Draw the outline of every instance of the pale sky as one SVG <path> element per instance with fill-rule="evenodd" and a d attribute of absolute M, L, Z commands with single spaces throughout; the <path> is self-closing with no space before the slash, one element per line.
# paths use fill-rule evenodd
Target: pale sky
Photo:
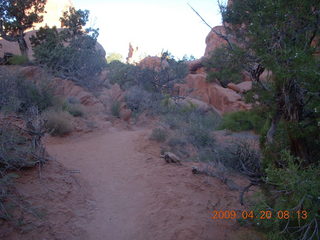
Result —
<path fill-rule="evenodd" d="M 90 10 L 90 21 L 93 26 L 100 28 L 100 35 L 98 40 L 103 46 L 107 53 L 116 52 L 122 54 L 124 58 L 127 56 L 129 42 L 132 42 L 139 47 L 139 52 L 151 55 L 155 55 L 163 50 L 167 50 L 180 59 L 185 54 L 194 56 L 197 58 L 203 56 L 205 49 L 205 39 L 210 30 L 192 10 L 187 4 L 189 2 L 206 20 L 212 26 L 216 26 L 221 24 L 221 18 L 218 7 L 217 0 L 88 0 L 73 0 L 76 9 L 86 9 Z"/>

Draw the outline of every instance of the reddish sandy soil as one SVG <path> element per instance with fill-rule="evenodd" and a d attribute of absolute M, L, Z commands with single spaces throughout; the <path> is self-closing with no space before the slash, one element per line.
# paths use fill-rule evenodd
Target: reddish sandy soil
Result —
<path fill-rule="evenodd" d="M 25 233 L 8 233 L 5 239 L 45 239 L 113 240 L 125 240 L 129 239 L 146 240 L 150 239 L 159 240 L 200 240 L 213 239 L 217 240 L 232 239 L 262 239 L 251 230 L 240 226 L 236 220 L 211 220 L 210 210 L 241 210 L 245 209 L 239 204 L 239 192 L 231 190 L 218 179 L 201 175 L 193 175 L 191 171 L 192 163 L 185 163 L 181 166 L 169 164 L 159 157 L 161 148 L 156 144 L 148 140 L 151 131 L 145 129 L 121 130 L 111 128 L 103 131 L 90 133 L 82 136 L 72 136 L 65 138 L 51 138 L 47 143 L 48 152 L 55 160 L 43 167 L 41 179 L 36 176 L 36 169 L 24 174 L 17 186 L 19 193 L 30 197 L 32 203 L 38 203 L 46 209 L 45 219 Z"/>

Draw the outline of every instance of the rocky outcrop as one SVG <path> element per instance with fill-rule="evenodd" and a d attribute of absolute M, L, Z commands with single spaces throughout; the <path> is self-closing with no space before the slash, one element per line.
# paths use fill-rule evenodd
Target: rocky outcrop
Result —
<path fill-rule="evenodd" d="M 227 44 L 227 42 L 216 34 L 215 32 L 221 33 L 225 35 L 226 33 L 225 28 L 222 26 L 215 26 L 211 32 L 210 30 L 210 32 L 206 38 L 206 47 L 204 57 L 209 57 L 211 52 L 215 50 L 215 49 Z"/>
<path fill-rule="evenodd" d="M 143 59 L 142 59 L 138 65 L 139 66 L 144 69 L 145 68 L 154 69 L 152 70 L 159 71 L 168 67 L 169 65 L 167 61 L 165 60 L 163 60 L 159 57 L 154 56 L 150 56 Z"/>
<path fill-rule="evenodd" d="M 250 81 L 246 81 L 238 84 L 230 83 L 226 86 L 230 89 L 238 93 L 244 93 L 252 89 L 252 82 Z"/>
<path fill-rule="evenodd" d="M 136 46 L 130 42 L 129 45 L 128 55 L 126 59 L 127 63 L 130 64 L 137 64 L 135 63 L 139 62 L 138 55 L 138 50 L 139 50 L 138 46 Z"/>
<path fill-rule="evenodd" d="M 195 107 L 200 110 L 205 112 L 209 112 L 211 111 L 216 113 L 219 115 L 221 115 L 220 111 L 211 105 L 210 105 L 207 103 L 197 99 L 189 97 L 182 97 L 184 98 L 180 98 L 173 100 L 173 99 L 171 100 L 172 104 L 176 104 L 180 106 L 187 107 Z"/>
<path fill-rule="evenodd" d="M 48 77 L 47 82 L 53 89 L 55 95 L 60 96 L 64 98 L 75 98 L 79 100 L 79 102 L 90 110 L 99 112 L 104 110 L 104 107 L 100 100 L 91 93 L 87 91 L 83 88 L 77 85 L 72 81 L 59 78 L 55 78 L 49 79 Z M 25 78 L 31 81 L 38 82 L 43 82 L 43 77 L 47 76 L 41 68 L 33 66 L 28 67 L 24 67 L 19 70 L 19 74 Z"/>
<path fill-rule="evenodd" d="M 251 105 L 244 103 L 242 99 L 241 95 L 232 90 L 228 88 L 224 88 L 216 83 L 208 83 L 206 80 L 206 73 L 201 73 L 199 74 L 189 74 L 186 78 L 184 84 L 176 84 L 175 86 L 180 96 L 186 96 L 198 99 L 213 106 L 223 114 L 226 113 L 241 110 L 246 110 L 251 108 Z"/>
<path fill-rule="evenodd" d="M 57 26 L 58 28 L 61 27 L 60 17 L 62 17 L 63 13 L 63 12 L 67 11 L 70 7 L 74 7 L 73 1 L 69 0 L 47 0 L 45 8 L 45 13 L 44 15 L 43 22 L 39 23 L 34 26 L 33 30 L 36 30 L 47 25 L 50 27 Z"/>

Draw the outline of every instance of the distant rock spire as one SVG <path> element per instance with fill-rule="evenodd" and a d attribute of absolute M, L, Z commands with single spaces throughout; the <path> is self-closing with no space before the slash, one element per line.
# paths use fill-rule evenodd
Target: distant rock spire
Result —
<path fill-rule="evenodd" d="M 134 64 L 138 62 L 139 61 L 138 56 L 138 50 L 139 50 L 138 46 L 136 46 L 130 42 L 129 44 L 128 57 L 126 59 L 127 63 L 130 64 Z"/>

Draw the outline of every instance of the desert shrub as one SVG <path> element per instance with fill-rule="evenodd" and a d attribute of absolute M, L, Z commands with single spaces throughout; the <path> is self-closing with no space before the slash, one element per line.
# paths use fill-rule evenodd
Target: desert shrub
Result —
<path fill-rule="evenodd" d="M 200 123 L 198 122 L 191 122 L 193 123 L 189 123 L 184 131 L 191 144 L 192 144 L 199 149 L 199 148 L 208 147 L 213 147 L 214 141 L 214 139 L 212 135 L 211 136 L 211 131 Z"/>
<path fill-rule="evenodd" d="M 27 57 L 25 56 L 15 55 L 9 58 L 9 64 L 14 65 L 23 65 L 28 63 L 29 61 Z"/>
<path fill-rule="evenodd" d="M 120 116 L 120 108 L 121 106 L 119 101 L 113 101 L 111 105 L 111 112 L 112 116 L 119 118 Z"/>
<path fill-rule="evenodd" d="M 262 133 L 263 128 L 265 128 L 266 119 L 267 120 L 268 120 L 267 116 L 266 116 L 259 111 L 259 112 L 255 110 L 250 110 L 248 111 L 242 111 L 230 113 L 223 116 L 222 123 L 220 128 L 222 129 L 226 129 L 234 131 L 244 131 L 253 130 L 257 133 Z"/>
<path fill-rule="evenodd" d="M 150 140 L 153 140 L 159 142 L 165 142 L 167 138 L 167 133 L 164 129 L 158 128 L 155 129 L 154 128 L 150 137 Z"/>
<path fill-rule="evenodd" d="M 162 114 L 164 110 L 164 108 L 161 102 L 163 98 L 163 95 L 159 93 L 151 93 L 137 86 L 130 88 L 126 93 L 125 100 L 129 109 L 136 113 L 140 114 L 138 113 L 146 112 L 151 115 Z"/>
<path fill-rule="evenodd" d="M 77 117 L 82 117 L 84 114 L 83 110 L 82 105 L 78 104 L 69 104 L 67 108 L 67 110 L 72 116 Z"/>
<path fill-rule="evenodd" d="M 186 139 L 182 136 L 173 136 L 175 137 L 171 137 L 168 141 L 168 145 L 173 148 L 178 147 L 182 146 L 180 147 L 182 147 L 186 145 L 188 143 Z"/>
<path fill-rule="evenodd" d="M 73 129 L 71 122 L 71 116 L 68 112 L 51 110 L 44 113 L 44 117 L 46 120 L 46 128 L 49 133 L 53 136 L 63 136 L 69 134 Z"/>
<path fill-rule="evenodd" d="M 280 219 L 273 217 L 267 221 L 261 220 L 254 220 L 258 227 L 268 233 L 268 239 L 317 239 L 319 230 L 319 220 L 320 222 L 319 209 L 320 184 L 319 179 L 320 169 L 318 164 L 313 164 L 309 166 L 304 166 L 302 160 L 291 155 L 288 150 L 282 150 L 280 158 L 280 162 L 284 165 L 280 168 L 272 163 L 265 170 L 265 180 L 267 184 L 263 187 L 264 191 L 255 200 L 254 204 L 256 213 L 263 209 L 269 209 L 276 216 L 279 211 L 289 211 L 290 217 L 286 219 Z M 270 195 L 270 192 L 277 192 L 276 196 Z"/>
<path fill-rule="evenodd" d="M 17 75 L 9 75 L 9 74 L 0 78 L 0 105 L 2 110 L 25 113 L 29 108 L 34 106 L 38 108 L 40 112 L 53 105 L 53 96 L 52 89 L 49 85 L 46 79 L 41 79 L 39 85 L 33 82 L 25 79 Z"/>
<path fill-rule="evenodd" d="M 27 167 L 31 167 L 35 165 L 38 161 L 38 159 L 33 157 L 35 150 L 32 145 L 32 142 L 29 136 L 26 136 L 20 129 L 9 124 L 10 123 L 4 124 L 2 122 L 0 129 L 0 171 L 2 174 L 10 170 L 15 170 Z"/>
<path fill-rule="evenodd" d="M 44 122 L 37 109 L 35 107 L 28 109 L 28 112 L 24 114 L 23 118 L 27 119 L 25 126 L 15 125 L 21 122 L 21 117 L 0 118 L 0 207 L 0 220 L 5 220 L 9 221 L 17 226 L 23 219 L 25 214 L 32 212 L 30 209 L 26 209 L 21 200 L 16 195 L 14 191 L 14 179 L 18 177 L 17 170 L 33 167 L 43 164 L 47 160 L 45 149 L 41 141 L 41 138 L 44 134 Z"/>
<path fill-rule="evenodd" d="M 208 155 L 206 160 L 203 153 L 201 159 L 205 161 L 212 158 L 212 152 L 214 151 L 215 145 L 214 137 L 211 132 L 218 126 L 219 122 L 219 116 L 212 112 L 205 112 L 194 107 L 186 106 L 173 105 L 168 107 L 167 111 L 162 117 L 163 122 L 173 131 L 172 135 L 173 137 L 168 140 L 168 145 L 178 151 L 184 151 L 184 156 L 192 155 L 195 149 L 198 153 L 204 152 Z M 190 153 L 189 153 L 187 149 L 190 149 Z M 191 149 L 195 148 L 193 151 Z"/>
<path fill-rule="evenodd" d="M 113 61 L 107 66 L 108 72 L 108 77 L 111 83 L 117 83 L 124 89 L 128 89 L 134 86 L 138 86 L 140 88 L 149 92 L 164 93 L 172 93 L 174 84 L 177 83 L 182 82 L 185 77 L 188 73 L 188 68 L 184 61 L 177 61 L 172 57 L 165 60 L 169 63 L 167 67 L 159 70 L 146 68 L 141 68 L 141 67 L 128 64 L 121 63 L 120 61 Z"/>

